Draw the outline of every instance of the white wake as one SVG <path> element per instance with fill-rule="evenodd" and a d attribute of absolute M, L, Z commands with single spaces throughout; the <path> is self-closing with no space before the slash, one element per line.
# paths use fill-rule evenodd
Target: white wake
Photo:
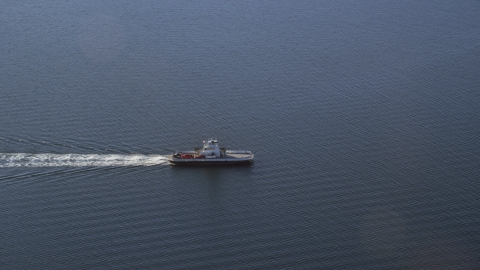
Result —
<path fill-rule="evenodd" d="M 20 153 L 0 153 L 0 167 L 56 167 L 60 166 L 79 167 L 94 166 L 94 167 L 117 166 L 149 166 L 167 164 L 168 162 L 165 155 L 151 155 L 131 154 L 127 155 L 119 154 L 54 154 L 46 153 L 42 154 Z"/>

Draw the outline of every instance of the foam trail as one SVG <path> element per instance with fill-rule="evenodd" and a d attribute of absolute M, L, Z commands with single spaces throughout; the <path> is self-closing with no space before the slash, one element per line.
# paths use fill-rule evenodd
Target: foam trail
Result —
<path fill-rule="evenodd" d="M 22 153 L 0 153 L 0 167 L 56 167 L 60 166 L 77 167 L 82 167 L 91 166 L 95 167 L 116 166 L 150 166 L 154 165 L 167 164 L 168 162 L 165 155 L 149 155 L 133 154 L 129 155 L 115 154 L 54 154 L 46 153 L 42 154 Z"/>

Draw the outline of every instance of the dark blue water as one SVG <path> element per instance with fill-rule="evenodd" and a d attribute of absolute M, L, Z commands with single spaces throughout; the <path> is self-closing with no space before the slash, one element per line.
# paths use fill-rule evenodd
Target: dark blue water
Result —
<path fill-rule="evenodd" d="M 480 1 L 268 1 L 1 1 L 0 7 L 0 269 L 474 269 L 480 265 L 480 94 Z M 194 149 L 207 137 L 216 137 L 226 148 L 253 150 L 256 160 L 251 167 L 228 167 L 178 168 L 167 165 L 164 156 L 177 149 Z"/>

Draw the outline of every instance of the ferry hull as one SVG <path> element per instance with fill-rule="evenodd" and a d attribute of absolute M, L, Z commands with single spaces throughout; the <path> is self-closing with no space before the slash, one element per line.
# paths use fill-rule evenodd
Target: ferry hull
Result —
<path fill-rule="evenodd" d="M 219 160 L 197 159 L 178 159 L 172 158 L 174 159 L 168 159 L 171 165 L 182 166 L 202 166 L 223 165 L 248 165 L 252 163 L 253 161 L 252 159 L 242 160 Z"/>

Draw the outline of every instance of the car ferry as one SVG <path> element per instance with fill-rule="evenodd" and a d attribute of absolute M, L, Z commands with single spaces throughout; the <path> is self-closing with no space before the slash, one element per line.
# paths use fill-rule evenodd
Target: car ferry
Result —
<path fill-rule="evenodd" d="M 167 159 L 171 165 L 214 165 L 237 164 L 249 164 L 253 162 L 254 156 L 251 151 L 241 150 L 227 150 L 224 148 L 220 148 L 218 144 L 218 140 L 215 139 L 203 140 L 203 147 L 192 151 L 177 151 L 167 157 Z"/>

